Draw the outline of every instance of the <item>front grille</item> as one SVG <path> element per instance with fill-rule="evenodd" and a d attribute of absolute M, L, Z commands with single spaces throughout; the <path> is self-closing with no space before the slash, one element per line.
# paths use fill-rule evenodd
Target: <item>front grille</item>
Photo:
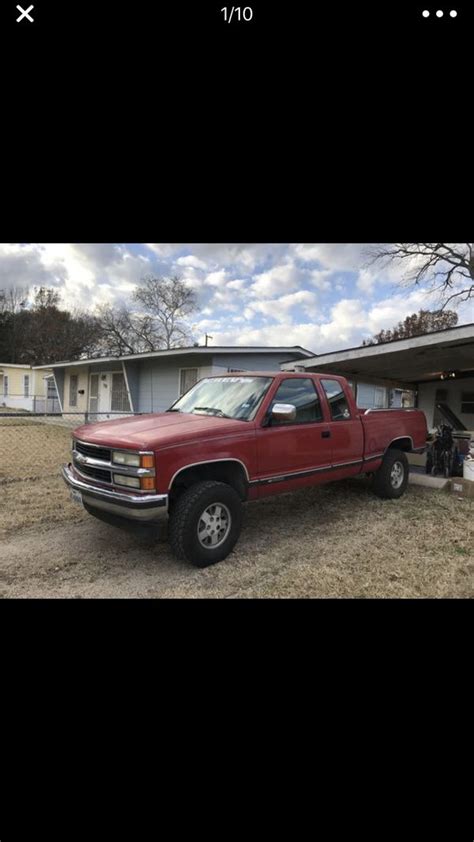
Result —
<path fill-rule="evenodd" d="M 92 478 L 97 480 L 103 482 L 110 484 L 111 482 L 111 472 L 107 470 L 80 464 L 75 465 L 76 469 L 81 473 Z"/>
<path fill-rule="evenodd" d="M 90 446 L 81 442 L 75 441 L 75 449 L 80 453 L 86 456 L 96 459 L 108 462 L 112 461 L 111 460 L 111 453 L 110 449 L 92 446 Z"/>

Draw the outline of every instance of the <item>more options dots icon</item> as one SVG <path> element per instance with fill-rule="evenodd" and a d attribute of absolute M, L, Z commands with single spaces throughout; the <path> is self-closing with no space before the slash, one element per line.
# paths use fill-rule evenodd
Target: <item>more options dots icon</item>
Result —
<path fill-rule="evenodd" d="M 444 16 L 448 16 L 452 18 L 456 18 L 458 13 L 457 10 L 453 9 L 445 12 L 444 10 L 440 9 L 435 10 L 431 11 L 425 8 L 422 12 L 423 18 L 429 18 L 430 16 L 434 16 L 437 18 L 443 18 Z"/>

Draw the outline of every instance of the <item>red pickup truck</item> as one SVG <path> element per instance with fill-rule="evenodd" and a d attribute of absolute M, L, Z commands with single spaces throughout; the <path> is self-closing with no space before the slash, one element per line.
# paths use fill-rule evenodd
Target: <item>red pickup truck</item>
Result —
<path fill-rule="evenodd" d="M 163 515 L 169 516 L 169 538 L 174 554 L 201 568 L 224 559 L 233 548 L 241 532 L 242 502 L 361 474 L 373 475 L 373 491 L 381 497 L 396 498 L 404 493 L 408 479 L 407 452 L 423 452 L 427 436 L 425 413 L 417 410 L 358 410 L 350 387 L 344 377 L 326 374 L 250 372 L 202 378 L 165 412 L 81 426 L 73 432 L 72 463 L 63 466 L 63 478 L 70 487 L 72 496 L 92 515 L 121 526 L 128 521 L 155 522 Z"/>

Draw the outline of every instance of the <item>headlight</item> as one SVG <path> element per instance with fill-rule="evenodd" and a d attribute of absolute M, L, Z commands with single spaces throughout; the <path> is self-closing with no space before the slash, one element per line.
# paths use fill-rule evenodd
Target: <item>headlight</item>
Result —
<path fill-rule="evenodd" d="M 140 480 L 138 477 L 134 477 L 114 474 L 113 480 L 114 479 L 114 484 L 121 485 L 140 489 Z"/>
<path fill-rule="evenodd" d="M 140 456 L 139 454 L 119 452 L 113 452 L 112 457 L 113 463 L 118 464 L 140 467 Z"/>

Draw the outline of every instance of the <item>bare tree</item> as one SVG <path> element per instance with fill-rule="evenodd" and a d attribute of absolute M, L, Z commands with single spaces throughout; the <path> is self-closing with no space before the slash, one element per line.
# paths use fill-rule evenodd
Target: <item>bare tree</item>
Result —
<path fill-rule="evenodd" d="M 96 308 L 95 314 L 100 326 L 100 337 L 95 353 L 117 355 L 130 354 L 156 350 L 163 347 L 163 340 L 154 323 L 153 318 L 147 315 L 140 315 L 132 312 L 126 306 L 114 307 L 108 303 Z"/>
<path fill-rule="evenodd" d="M 165 279 L 152 276 L 146 276 L 134 294 L 134 300 L 142 305 L 153 321 L 156 331 L 162 338 L 164 348 L 180 347 L 191 341 L 191 332 L 185 318 L 197 310 L 197 305 L 195 292 L 176 276 L 169 279 Z"/>
<path fill-rule="evenodd" d="M 24 288 L 11 286 L 5 289 L 0 289 L 0 313 L 3 314 L 5 313 L 14 314 L 21 312 L 22 308 L 26 306 L 29 292 L 29 288 Z"/>
<path fill-rule="evenodd" d="M 128 353 L 130 354 L 138 352 L 138 342 L 133 328 L 131 314 L 125 307 L 119 308 L 115 308 L 108 304 L 105 304 L 96 308 L 95 313 L 100 325 L 100 333 L 99 346 L 96 350 L 100 353 L 120 356 Z"/>
<path fill-rule="evenodd" d="M 384 343 L 399 339 L 413 337 L 453 327 L 458 323 L 458 316 L 455 312 L 447 310 L 429 311 L 420 310 L 419 313 L 415 313 L 405 318 L 404 322 L 399 322 L 398 325 L 391 329 L 381 331 L 368 340 L 363 341 L 362 345 L 372 345 Z"/>
<path fill-rule="evenodd" d="M 23 342 L 22 332 L 23 324 L 23 312 L 26 306 L 29 292 L 28 288 L 11 286 L 7 288 L 0 289 L 0 354 L 2 361 L 6 362 L 17 363 Z"/>
<path fill-rule="evenodd" d="M 433 243 L 395 243 L 393 244 L 377 244 L 368 249 L 369 265 L 376 263 L 384 265 L 397 262 L 406 268 L 405 275 L 402 281 L 403 285 L 417 285 L 426 284 L 431 293 L 438 293 L 439 303 L 442 309 L 446 308 L 450 303 L 456 306 L 474 297 L 474 243 L 453 244 Z"/>

